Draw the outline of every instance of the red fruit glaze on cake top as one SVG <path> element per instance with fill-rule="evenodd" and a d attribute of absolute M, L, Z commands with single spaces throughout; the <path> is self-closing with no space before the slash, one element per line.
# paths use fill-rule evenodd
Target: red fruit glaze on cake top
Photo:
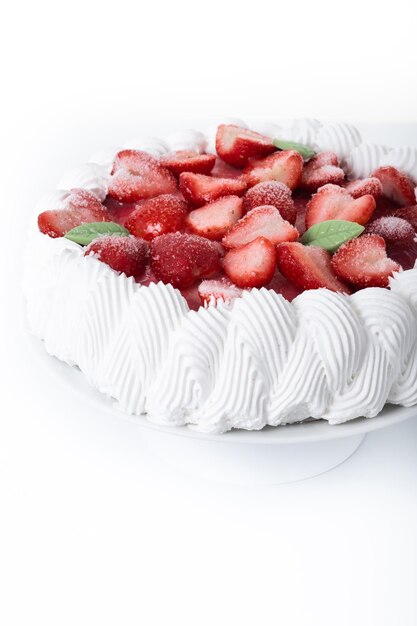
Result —
<path fill-rule="evenodd" d="M 92 255 L 145 286 L 160 280 L 180 289 L 192 309 L 222 302 L 228 305 L 246 289 L 265 287 L 281 294 L 290 301 L 305 289 L 327 288 L 333 291 L 345 293 L 370 286 L 386 287 L 392 272 L 413 267 L 417 257 L 417 208 L 412 180 L 392 166 L 378 168 L 370 178 L 348 182 L 335 154 L 331 152 L 319 153 L 306 163 L 297 150 L 278 151 L 269 138 L 233 125 L 220 125 L 216 139 L 218 156 L 182 150 L 167 154 L 157 159 L 143 151 L 123 150 L 115 156 L 108 196 L 102 205 L 91 192 L 73 189 L 58 210 L 46 211 L 38 217 L 39 229 L 51 237 L 62 237 L 72 228 L 88 222 L 113 221 L 125 226 L 132 236 L 103 236 L 93 241 L 85 250 L 85 255 Z M 365 235 L 347 242 L 333 255 L 321 248 L 300 243 L 299 237 L 306 229 L 320 222 L 335 219 L 347 220 L 366 226 Z"/>
<path fill-rule="evenodd" d="M 188 212 L 187 207 L 187 203 L 174 195 L 164 194 L 145 201 L 134 211 L 129 216 L 124 225 L 134 236 L 149 240 L 153 239 L 157 236 L 171 232 L 175 232 L 183 229 Z"/>
<path fill-rule="evenodd" d="M 291 191 L 284 183 L 276 181 L 266 181 L 258 184 L 250 188 L 246 193 L 243 199 L 243 204 L 245 212 L 257 207 L 267 205 L 273 206 L 277 208 L 284 220 L 294 224 L 297 216 L 296 209 L 292 198 Z"/>

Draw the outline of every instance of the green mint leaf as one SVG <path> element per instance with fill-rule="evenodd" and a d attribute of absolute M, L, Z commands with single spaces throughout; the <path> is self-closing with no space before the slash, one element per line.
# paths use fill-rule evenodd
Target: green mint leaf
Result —
<path fill-rule="evenodd" d="M 364 226 L 357 224 L 358 223 L 342 220 L 327 220 L 314 225 L 307 230 L 301 238 L 301 243 L 308 245 L 312 245 L 320 247 L 330 252 L 334 252 L 344 243 L 362 234 L 364 230 Z"/>
<path fill-rule="evenodd" d="M 83 246 L 89 245 L 96 238 L 106 235 L 130 236 L 130 234 L 128 230 L 122 226 L 114 222 L 95 222 L 93 223 L 86 223 L 76 227 L 67 232 L 65 236 L 68 239 Z"/>
<path fill-rule="evenodd" d="M 312 158 L 316 154 L 313 148 L 309 146 L 295 142 L 278 139 L 274 139 L 273 143 L 278 149 L 283 150 L 295 150 L 300 153 L 303 159 L 307 160 Z"/>

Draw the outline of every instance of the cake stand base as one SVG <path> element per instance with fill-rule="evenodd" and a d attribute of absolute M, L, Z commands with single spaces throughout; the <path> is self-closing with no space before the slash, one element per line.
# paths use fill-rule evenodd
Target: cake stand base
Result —
<path fill-rule="evenodd" d="M 335 468 L 353 455 L 365 438 L 365 433 L 338 439 L 300 443 L 257 445 L 253 443 L 238 443 L 222 442 L 199 438 L 185 438 L 174 436 L 170 433 L 143 428 L 142 435 L 154 455 L 161 459 L 164 463 L 184 473 L 210 481 L 238 485 L 268 485 L 289 483 L 313 477 Z"/>

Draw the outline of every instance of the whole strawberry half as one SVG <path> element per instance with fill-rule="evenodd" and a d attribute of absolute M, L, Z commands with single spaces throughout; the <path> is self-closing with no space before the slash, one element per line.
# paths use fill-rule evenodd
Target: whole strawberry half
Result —
<path fill-rule="evenodd" d="M 146 240 L 150 240 L 160 235 L 171 232 L 175 232 L 183 228 L 188 211 L 186 202 L 174 195 L 168 194 L 164 194 L 145 201 L 129 216 L 125 223 L 125 227 L 135 236 Z"/>
<path fill-rule="evenodd" d="M 292 190 L 299 186 L 302 178 L 303 164 L 303 159 L 299 152 L 292 150 L 273 153 L 263 159 L 257 160 L 249 164 L 244 171 L 245 178 L 249 188 L 259 183 L 273 180 L 281 182 L 285 184 Z"/>
<path fill-rule="evenodd" d="M 251 210 L 241 219 L 235 224 L 228 234 L 223 238 L 222 243 L 225 248 L 237 248 L 243 246 L 260 237 L 268 239 L 272 244 L 276 245 L 285 241 L 294 241 L 298 239 L 299 235 L 297 229 L 288 222 L 284 220 L 277 209 L 273 206 L 261 206 Z"/>
<path fill-rule="evenodd" d="M 185 172 L 180 175 L 179 183 L 181 192 L 186 200 L 193 206 L 198 207 L 218 199 L 218 198 L 229 195 L 236 195 L 241 196 L 245 191 L 247 187 L 246 182 L 239 178 L 218 178 L 204 175 Z"/>
<path fill-rule="evenodd" d="M 321 152 L 311 159 L 304 167 L 302 175 L 302 186 L 309 191 L 315 191 L 320 187 L 328 183 L 337 184 L 343 183 L 345 176 L 343 169 L 339 165 L 339 161 L 337 155 L 332 152 Z"/>
<path fill-rule="evenodd" d="M 308 228 L 317 223 L 324 221 L 336 219 L 349 221 L 364 225 L 369 221 L 373 214 L 376 206 L 375 198 L 370 195 L 361 196 L 360 198 L 355 199 L 343 188 L 333 184 L 329 184 L 320 188 L 307 205 L 306 212 L 306 227 Z"/>
<path fill-rule="evenodd" d="M 404 246 L 411 245 L 415 237 L 415 231 L 412 225 L 404 219 L 394 216 L 385 216 L 372 221 L 367 226 L 366 233 L 379 235 L 384 239 L 387 244 L 394 244 Z"/>
<path fill-rule="evenodd" d="M 216 137 L 216 149 L 217 153 L 221 159 L 230 165 L 237 168 L 242 168 L 246 166 L 250 158 L 259 158 L 270 154 L 276 150 L 276 149 L 271 139 L 260 134 L 240 127 L 235 125 L 223 125 L 218 126 Z"/>
<path fill-rule="evenodd" d="M 228 251 L 223 260 L 223 267 L 226 274 L 234 284 L 241 288 L 260 287 L 267 285 L 273 277 L 276 266 L 276 259 L 275 246 L 267 239 L 263 237 L 259 237 L 244 246 Z"/>
<path fill-rule="evenodd" d="M 410 223 L 417 233 L 417 204 L 399 209 L 394 212 L 393 215 L 402 219 L 404 219 Z"/>
<path fill-rule="evenodd" d="M 372 176 L 378 178 L 382 185 L 382 191 L 383 195 L 402 206 L 414 205 L 416 200 L 415 191 L 415 186 L 411 178 L 394 167 L 390 166 L 385 166 L 377 169 L 373 172 Z"/>
<path fill-rule="evenodd" d="M 287 279 L 291 281 L 298 287 L 304 290 L 311 289 L 326 288 L 335 292 L 350 293 L 349 288 L 342 282 L 338 278 L 332 268 L 330 253 L 320 247 L 308 246 L 294 242 L 280 244 L 277 249 L 277 256 L 278 266 L 281 272 Z"/>
<path fill-rule="evenodd" d="M 283 219 L 293 224 L 295 223 L 297 214 L 294 202 L 292 198 L 291 191 L 284 183 L 276 181 L 266 181 L 258 184 L 250 188 L 246 193 L 243 200 L 243 204 L 245 212 L 257 207 L 266 205 L 273 206 L 279 211 Z"/>
<path fill-rule="evenodd" d="M 183 172 L 189 172 L 205 174 L 210 174 L 216 162 L 216 156 L 211 154 L 200 154 L 194 151 L 182 150 L 162 155 L 159 160 L 161 164 L 168 168 L 177 177 Z"/>
<path fill-rule="evenodd" d="M 186 288 L 198 280 L 212 276 L 220 270 L 220 245 L 200 236 L 183 233 L 170 233 L 156 238 L 151 243 L 150 252 L 152 269 L 157 279 L 165 283 L 169 283 L 178 288 Z"/>
<path fill-rule="evenodd" d="M 221 240 L 223 237 L 243 215 L 242 199 L 237 196 L 229 195 L 214 201 L 200 208 L 194 210 L 189 213 L 186 222 L 189 229 L 196 234 L 214 240 Z"/>
<path fill-rule="evenodd" d="M 113 236 L 107 235 L 94 240 L 85 250 L 85 256 L 94 255 L 97 259 L 106 264 L 116 271 L 123 273 L 127 276 L 138 277 L 144 270 L 148 260 L 148 246 L 146 242 L 140 239 L 130 236 L 126 237 L 122 236 Z"/>
<path fill-rule="evenodd" d="M 144 152 L 132 150 L 123 150 L 117 154 L 114 161 L 111 180 L 108 193 L 112 197 L 122 202 L 135 202 L 139 200 L 150 198 L 163 194 L 170 194 L 175 192 L 177 188 L 176 180 L 173 174 L 156 159 L 149 154 Z"/>
<path fill-rule="evenodd" d="M 369 234 L 353 239 L 342 245 L 332 259 L 332 266 L 338 277 L 352 285 L 359 288 L 374 287 L 387 287 L 389 283 L 389 278 L 395 272 L 400 270 L 401 266 L 391 259 L 387 257 L 385 240 L 380 236 L 375 234 Z"/>
<path fill-rule="evenodd" d="M 84 223 L 110 221 L 111 217 L 105 208 L 95 196 L 91 192 L 81 189 L 73 189 L 65 200 L 63 208 L 55 210 L 49 210 L 42 213 L 38 216 L 38 227 L 41 232 L 53 238 L 63 237 L 70 230 Z"/>

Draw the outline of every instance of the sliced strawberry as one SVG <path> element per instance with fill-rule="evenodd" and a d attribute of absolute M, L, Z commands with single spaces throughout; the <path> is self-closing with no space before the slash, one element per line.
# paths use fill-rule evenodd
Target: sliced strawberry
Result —
<path fill-rule="evenodd" d="M 370 195 L 366 195 L 354 200 L 351 195 L 343 188 L 336 185 L 329 184 L 320 188 L 307 205 L 306 216 L 306 227 L 309 228 L 313 225 L 323 221 L 337 219 L 350 221 L 363 225 L 367 223 L 372 216 L 376 206 L 375 198 Z"/>
<path fill-rule="evenodd" d="M 176 180 L 172 173 L 156 159 L 148 153 L 134 150 L 123 150 L 117 154 L 114 161 L 111 180 L 108 193 L 112 197 L 122 202 L 132 202 L 157 196 L 157 195 L 174 193 L 177 188 Z"/>
<path fill-rule="evenodd" d="M 154 239 L 157 236 L 171 232 L 175 232 L 183 228 L 188 211 L 186 202 L 173 195 L 168 194 L 164 194 L 145 201 L 131 214 L 125 223 L 125 227 L 135 236 L 148 240 Z"/>
<path fill-rule="evenodd" d="M 243 171 L 249 188 L 259 183 L 273 180 L 281 182 L 285 184 L 292 190 L 299 186 L 301 182 L 303 166 L 303 159 L 299 152 L 292 150 L 287 151 L 282 151 L 274 153 L 263 159 L 254 161 Z"/>
<path fill-rule="evenodd" d="M 185 199 L 194 206 L 198 207 L 213 201 L 223 196 L 232 195 L 236 195 L 241 196 L 246 189 L 246 182 L 241 179 L 217 178 L 204 175 L 185 172 L 180 175 L 180 189 Z"/>
<path fill-rule="evenodd" d="M 235 299 L 241 297 L 242 293 L 242 289 L 241 289 L 225 278 L 223 278 L 216 280 L 205 280 L 198 286 L 198 292 L 202 303 L 206 308 L 211 305 L 216 305 L 219 303 L 230 304 Z"/>
<path fill-rule="evenodd" d="M 143 272 L 146 266 L 148 258 L 148 246 L 146 242 L 133 236 L 111 236 L 107 235 L 94 240 L 85 250 L 85 256 L 94 255 L 101 261 L 117 271 L 123 273 L 127 276 L 138 276 Z"/>
<path fill-rule="evenodd" d="M 244 197 L 244 209 L 246 212 L 259 206 L 269 205 L 277 208 L 284 220 L 294 224 L 296 219 L 296 209 L 291 194 L 291 190 L 284 183 L 276 181 L 266 181 L 258 184 L 248 190 Z"/>
<path fill-rule="evenodd" d="M 53 238 L 62 237 L 71 229 L 84 223 L 110 221 L 111 217 L 105 208 L 93 194 L 87 191 L 80 189 L 75 189 L 65 198 L 63 209 L 45 211 L 38 216 L 38 227 L 41 232 Z"/>
<path fill-rule="evenodd" d="M 302 175 L 302 184 L 304 188 L 310 191 L 315 191 L 320 187 L 329 183 L 336 184 L 340 184 L 344 181 L 345 175 L 344 171 L 340 167 L 337 155 L 332 152 L 326 151 L 328 152 L 321 152 L 311 159 L 304 167 Z"/>
<path fill-rule="evenodd" d="M 282 218 L 278 210 L 273 206 L 266 205 L 252 209 L 241 219 L 237 223 L 223 239 L 222 243 L 225 248 L 237 248 L 247 244 L 259 237 L 263 237 L 269 240 L 272 244 L 276 245 L 285 241 L 294 241 L 298 239 L 299 235 L 297 229 L 288 222 Z"/>
<path fill-rule="evenodd" d="M 402 266 L 386 256 L 386 245 L 384 239 L 378 235 L 370 234 L 353 239 L 342 245 L 332 259 L 332 266 L 336 274 L 343 280 L 359 288 L 372 287 L 387 287 L 389 283 L 389 277 L 395 272 L 400 270 Z"/>
<path fill-rule="evenodd" d="M 407 221 L 399 217 L 391 216 L 385 216 L 377 219 L 369 223 L 366 229 L 366 233 L 375 234 L 381 236 L 387 244 L 396 244 L 406 246 L 411 244 L 415 237 L 415 231 L 412 225 Z"/>
<path fill-rule="evenodd" d="M 396 210 L 393 215 L 402 219 L 404 219 L 411 224 L 415 231 L 417 231 L 417 204 L 412 206 L 406 207 Z"/>
<path fill-rule="evenodd" d="M 151 265 L 156 277 L 165 283 L 171 283 L 174 287 L 185 288 L 189 286 L 198 279 L 209 277 L 217 272 L 220 268 L 220 254 L 219 245 L 202 237 L 178 232 L 159 236 L 151 242 Z"/>
<path fill-rule="evenodd" d="M 276 265 L 276 257 L 275 246 L 267 239 L 263 237 L 259 237 L 242 247 L 231 250 L 226 254 L 223 260 L 223 266 L 227 275 L 233 283 L 239 287 L 261 287 L 268 284 L 271 280 L 274 274 Z"/>
<path fill-rule="evenodd" d="M 242 199 L 237 196 L 226 196 L 210 203 L 189 213 L 186 222 L 187 226 L 196 234 L 200 235 L 213 240 L 221 240 L 223 237 L 243 215 Z"/>
<path fill-rule="evenodd" d="M 175 176 L 179 176 L 183 172 L 191 172 L 205 174 L 210 174 L 216 162 L 216 156 L 211 154 L 201 154 L 194 151 L 181 150 L 166 154 L 160 157 L 159 161 L 172 172 Z"/>
<path fill-rule="evenodd" d="M 276 149 L 271 139 L 258 133 L 240 127 L 235 125 L 225 125 L 223 124 L 218 127 L 216 137 L 216 149 L 217 153 L 221 159 L 230 165 L 241 169 L 247 165 L 250 158 L 259 158 L 270 154 L 276 150 Z"/>
<path fill-rule="evenodd" d="M 290 280 L 298 287 L 305 290 L 310 289 L 326 288 L 335 292 L 350 293 L 349 288 L 339 280 L 332 269 L 330 253 L 320 247 L 308 246 L 295 242 L 280 244 L 277 249 L 277 259 L 279 268 L 281 272 L 286 278 Z"/>
<path fill-rule="evenodd" d="M 375 177 L 372 177 L 364 179 L 351 181 L 345 187 L 346 191 L 355 199 L 356 199 L 365 195 L 372 195 L 376 200 L 380 197 L 382 193 L 382 185 L 379 179 Z"/>
<path fill-rule="evenodd" d="M 385 166 L 377 169 L 373 172 L 372 176 L 378 178 L 382 184 L 382 194 L 402 206 L 414 205 L 416 200 L 414 185 L 410 177 L 391 166 Z"/>

